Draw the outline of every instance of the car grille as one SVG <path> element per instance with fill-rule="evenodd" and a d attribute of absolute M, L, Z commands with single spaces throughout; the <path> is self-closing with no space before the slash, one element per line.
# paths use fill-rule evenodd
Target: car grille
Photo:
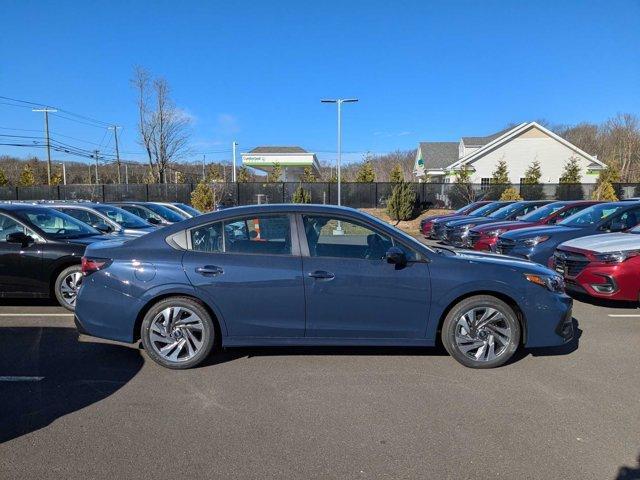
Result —
<path fill-rule="evenodd" d="M 431 232 L 431 237 L 433 238 L 442 240 L 443 239 L 446 232 L 446 228 L 445 224 L 441 223 L 436 223 L 432 229 Z"/>
<path fill-rule="evenodd" d="M 507 255 L 511 253 L 514 248 L 515 248 L 516 244 L 515 240 L 499 238 L 496 247 L 496 251 L 501 254 Z"/>
<path fill-rule="evenodd" d="M 556 267 L 562 269 L 568 277 L 576 277 L 589 263 L 589 261 L 585 255 L 577 253 L 556 250 L 554 254 L 554 263 Z"/>
<path fill-rule="evenodd" d="M 468 236 L 468 240 L 471 245 L 475 245 L 476 241 L 477 243 L 481 237 L 481 234 L 478 232 L 470 232 Z"/>

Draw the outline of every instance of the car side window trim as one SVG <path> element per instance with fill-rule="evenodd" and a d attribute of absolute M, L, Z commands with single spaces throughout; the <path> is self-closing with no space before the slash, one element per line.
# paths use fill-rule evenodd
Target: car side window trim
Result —
<path fill-rule="evenodd" d="M 295 215 L 287 212 L 270 212 L 267 214 L 245 215 L 237 217 L 232 217 L 219 220 L 196 226 L 185 230 L 186 234 L 186 250 L 197 252 L 193 248 L 191 232 L 196 229 L 219 223 L 223 225 L 222 245 L 223 247 L 221 252 L 200 252 L 205 253 L 225 255 L 240 255 L 263 256 L 286 257 L 300 257 L 300 245 L 296 233 Z M 289 239 L 291 247 L 291 253 L 284 254 L 252 252 L 226 252 L 226 236 L 224 233 L 224 225 L 253 218 L 278 217 L 287 217 L 289 221 Z M 180 243 L 174 241 L 175 245 Z"/>
<path fill-rule="evenodd" d="M 298 224 L 297 231 L 303 257 L 311 257 L 306 234 L 304 227 L 304 223 L 303 216 L 316 216 L 329 217 L 335 220 L 358 224 L 362 225 L 376 233 L 390 238 L 393 246 L 399 245 L 419 256 L 421 260 L 408 260 L 408 263 L 429 263 L 428 257 L 424 254 L 416 250 L 397 238 L 393 234 L 383 231 L 366 220 L 353 218 L 345 215 L 341 215 L 321 213 L 300 213 L 296 215 Z M 337 257 L 323 256 L 313 258 L 325 258 L 344 259 L 350 257 Z M 358 260 L 357 257 L 352 259 Z"/>

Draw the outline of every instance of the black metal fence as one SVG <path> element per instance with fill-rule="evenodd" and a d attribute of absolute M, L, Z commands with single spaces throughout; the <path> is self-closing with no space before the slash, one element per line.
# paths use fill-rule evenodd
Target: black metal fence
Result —
<path fill-rule="evenodd" d="M 17 187 L 0 186 L 0 200 L 89 200 L 103 202 L 132 200 L 145 201 L 164 201 L 190 203 L 191 193 L 197 184 L 132 184 L 72 185 Z M 291 202 L 295 191 L 300 186 L 309 192 L 313 203 L 336 204 L 338 196 L 337 183 L 301 183 L 293 182 L 257 183 L 215 183 L 211 185 L 225 206 L 250 204 Z M 484 199 L 497 199 L 506 186 L 496 185 L 472 185 L 465 189 L 455 184 L 413 183 L 417 200 L 422 207 L 457 208 L 473 200 Z M 343 205 L 358 208 L 369 208 L 384 207 L 393 189 L 394 183 L 342 183 L 341 188 L 341 200 Z M 546 184 L 534 186 L 517 184 L 512 187 L 526 199 L 547 199 L 569 200 L 590 199 L 594 189 L 594 184 Z M 614 184 L 614 189 L 619 199 L 640 197 L 640 184 Z"/>

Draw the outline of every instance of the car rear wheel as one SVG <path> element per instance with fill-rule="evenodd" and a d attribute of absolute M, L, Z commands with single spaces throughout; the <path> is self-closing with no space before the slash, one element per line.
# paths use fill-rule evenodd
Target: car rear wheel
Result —
<path fill-rule="evenodd" d="M 71 311 L 75 310 L 76 301 L 78 290 L 82 282 L 83 278 L 80 265 L 73 265 L 66 268 L 57 276 L 54 286 L 54 293 L 58 302 L 65 308 Z"/>
<path fill-rule="evenodd" d="M 193 367 L 199 364 L 211 353 L 215 338 L 215 328 L 210 315 L 202 305 L 192 299 L 185 297 L 172 297 L 160 301 L 149 310 L 142 321 L 141 330 L 141 339 L 148 356 L 157 363 L 165 367 L 173 369 L 185 369 Z"/>
<path fill-rule="evenodd" d="M 492 368 L 505 364 L 513 355 L 520 344 L 521 329 L 517 316 L 511 307 L 504 302 L 495 297 L 487 295 L 477 295 L 463 300 L 453 307 L 445 319 L 442 330 L 442 341 L 447 351 L 460 363 L 471 368 Z"/>

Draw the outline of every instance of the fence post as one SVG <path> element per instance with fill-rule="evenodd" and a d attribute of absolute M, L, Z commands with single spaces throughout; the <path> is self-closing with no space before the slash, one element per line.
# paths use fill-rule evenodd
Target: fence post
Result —
<path fill-rule="evenodd" d="M 285 203 L 285 182 L 281 182 L 282 190 L 282 203 Z"/>
<path fill-rule="evenodd" d="M 240 191 L 239 182 L 236 181 L 235 184 L 235 196 L 236 198 L 235 205 L 238 206 L 240 205 Z"/>
<path fill-rule="evenodd" d="M 146 184 L 145 193 L 146 191 L 145 196 L 146 194 L 145 198 L 145 201 L 149 201 L 149 184 Z"/>
<path fill-rule="evenodd" d="M 19 188 L 17 185 L 15 188 L 15 200 L 19 200 Z"/>

